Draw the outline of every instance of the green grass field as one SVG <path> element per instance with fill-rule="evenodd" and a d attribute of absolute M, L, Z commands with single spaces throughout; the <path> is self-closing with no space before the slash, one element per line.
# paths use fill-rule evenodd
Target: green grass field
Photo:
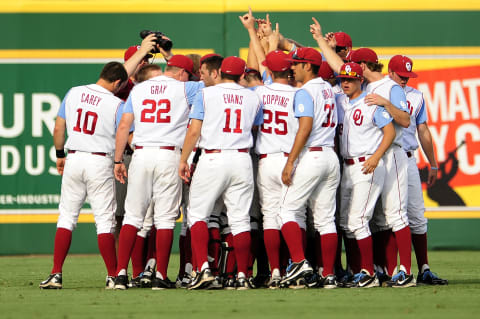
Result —
<path fill-rule="evenodd" d="M 448 286 L 427 286 L 402 289 L 384 288 L 362 289 L 337 289 L 333 290 L 315 289 L 293 290 L 289 289 L 277 290 L 259 289 L 247 291 L 187 291 L 182 289 L 155 291 L 148 289 L 132 289 L 125 291 L 105 291 L 104 286 L 105 271 L 100 255 L 81 256 L 77 255 L 68 256 L 63 271 L 64 288 L 60 290 L 40 290 L 37 285 L 48 275 L 52 261 L 52 256 L 0 257 L 0 318 L 195 318 L 294 318 L 427 318 L 480 318 L 480 252 L 468 251 L 434 251 L 429 254 L 432 269 L 451 282 Z M 178 255 L 172 255 L 168 276 L 174 280 L 178 267 Z"/>

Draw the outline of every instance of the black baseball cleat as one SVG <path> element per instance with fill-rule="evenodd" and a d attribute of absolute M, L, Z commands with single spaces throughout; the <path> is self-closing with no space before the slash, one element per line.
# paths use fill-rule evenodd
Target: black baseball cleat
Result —
<path fill-rule="evenodd" d="M 152 283 L 152 290 L 159 290 L 170 289 L 175 287 L 175 284 L 170 281 L 168 277 L 164 280 L 160 278 L 156 277 L 154 277 L 151 283 Z"/>
<path fill-rule="evenodd" d="M 115 285 L 115 277 L 111 276 L 107 276 L 106 279 L 105 289 L 107 290 L 111 290 L 114 289 Z"/>
<path fill-rule="evenodd" d="M 353 279 L 349 285 L 350 288 L 366 288 L 379 287 L 380 285 L 379 281 L 376 275 L 377 274 L 370 275 L 370 274 L 367 270 L 363 269 L 362 269 L 360 273 L 354 274 Z"/>
<path fill-rule="evenodd" d="M 387 286 L 390 287 L 399 288 L 414 287 L 416 286 L 416 282 L 415 277 L 411 274 L 406 274 L 406 272 L 402 270 L 401 270 L 394 276 L 393 276 L 391 280 L 387 282 Z"/>
<path fill-rule="evenodd" d="M 244 277 L 240 277 L 239 279 L 238 277 L 235 283 L 235 288 L 238 290 L 248 290 L 253 288 L 251 285 L 250 281 L 246 278 Z"/>
<path fill-rule="evenodd" d="M 316 273 L 312 273 L 314 274 L 309 274 L 305 276 L 305 282 L 307 287 L 310 288 L 318 288 L 319 286 L 319 275 Z"/>
<path fill-rule="evenodd" d="M 139 276 L 135 278 L 131 278 L 130 282 L 128 284 L 128 288 L 139 288 L 143 287 L 141 285 L 141 276 Z"/>
<path fill-rule="evenodd" d="M 418 272 L 417 280 L 417 284 L 422 285 L 448 285 L 448 280 L 440 278 L 434 273 L 429 270 L 431 269 L 427 269 L 422 273 Z"/>
<path fill-rule="evenodd" d="M 234 290 L 236 289 L 235 278 L 231 277 L 224 279 L 223 284 L 223 289 L 228 290 Z"/>
<path fill-rule="evenodd" d="M 327 289 L 332 289 L 337 288 L 336 278 L 335 275 L 331 274 L 332 275 L 328 275 L 325 277 L 320 277 L 319 281 L 318 282 L 318 286 Z"/>
<path fill-rule="evenodd" d="M 152 286 L 152 281 L 155 276 L 155 272 L 154 269 L 148 266 L 146 268 L 139 277 L 140 277 L 140 283 L 142 288 L 151 288 Z"/>
<path fill-rule="evenodd" d="M 205 268 L 205 269 L 198 273 L 196 275 L 188 287 L 189 290 L 193 290 L 206 288 L 211 282 L 215 280 L 215 278 L 209 268 Z"/>
<path fill-rule="evenodd" d="M 283 284 L 289 282 L 295 282 L 297 278 L 304 277 L 313 273 L 313 270 L 306 259 L 302 261 L 297 263 L 293 263 L 293 261 L 287 268 L 287 272 L 285 276 L 282 280 L 281 283 Z"/>
<path fill-rule="evenodd" d="M 55 273 L 49 275 L 46 280 L 42 281 L 39 285 L 39 288 L 44 289 L 62 289 L 62 273 Z"/>
<path fill-rule="evenodd" d="M 128 277 L 125 275 L 120 275 L 115 278 L 115 284 L 114 289 L 117 290 L 124 290 L 128 289 Z"/>

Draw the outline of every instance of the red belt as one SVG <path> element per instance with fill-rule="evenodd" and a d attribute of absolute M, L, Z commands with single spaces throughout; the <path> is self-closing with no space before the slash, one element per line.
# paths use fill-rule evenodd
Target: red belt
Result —
<path fill-rule="evenodd" d="M 413 152 L 409 151 L 406 151 L 407 157 L 409 158 L 413 156 Z"/>
<path fill-rule="evenodd" d="M 323 148 L 321 147 L 310 147 L 309 146 L 308 151 L 323 151 Z"/>
<path fill-rule="evenodd" d="M 223 151 L 220 149 L 208 149 L 210 150 L 204 149 L 205 153 L 209 154 L 210 153 L 220 153 Z M 247 153 L 249 152 L 249 149 L 247 148 L 243 148 L 245 149 L 237 149 L 238 152 Z"/>
<path fill-rule="evenodd" d="M 155 148 L 167 150 L 170 150 L 174 151 L 175 150 L 175 146 L 160 146 L 156 147 L 153 148 Z M 135 146 L 135 149 L 142 149 L 145 147 L 143 146 Z"/>
<path fill-rule="evenodd" d="M 259 157 L 259 159 L 262 159 L 267 157 L 269 155 L 267 154 L 260 154 Z M 285 157 L 288 157 L 289 155 L 289 153 L 285 152 L 283 153 Z"/>
<path fill-rule="evenodd" d="M 357 160 L 359 162 L 363 162 L 367 159 L 366 158 L 362 156 L 363 157 L 358 157 L 355 161 L 355 159 L 354 158 L 350 158 L 344 159 L 344 163 L 347 165 L 352 165 L 356 163 L 356 160 Z"/>
<path fill-rule="evenodd" d="M 92 154 L 94 155 L 105 156 L 107 156 L 107 153 L 101 152 L 87 152 Z M 69 150 L 68 153 L 71 154 L 78 152 L 75 150 Z"/>

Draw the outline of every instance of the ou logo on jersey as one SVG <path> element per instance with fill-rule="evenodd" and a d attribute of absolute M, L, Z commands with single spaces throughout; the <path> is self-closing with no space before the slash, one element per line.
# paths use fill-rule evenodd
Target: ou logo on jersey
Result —
<path fill-rule="evenodd" d="M 360 109 L 356 109 L 353 114 L 353 118 L 354 122 L 357 126 L 361 126 L 363 122 L 363 117 L 362 113 Z"/>

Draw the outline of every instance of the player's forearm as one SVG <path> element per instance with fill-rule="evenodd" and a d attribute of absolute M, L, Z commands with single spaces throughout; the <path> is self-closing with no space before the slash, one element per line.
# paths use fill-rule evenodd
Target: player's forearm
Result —
<path fill-rule="evenodd" d="M 123 160 L 123 155 L 128 139 L 129 134 L 129 130 L 128 126 L 120 125 L 117 131 L 116 137 L 115 148 L 115 152 L 114 161 L 119 162 Z"/>
<path fill-rule="evenodd" d="M 56 150 L 64 150 L 65 140 L 66 121 L 62 118 L 58 116 L 57 116 L 53 133 L 53 139 L 54 145 Z"/>
<path fill-rule="evenodd" d="M 252 41 L 250 41 L 249 44 L 249 48 L 247 60 L 247 67 L 257 70 L 258 70 L 258 63 L 257 59 L 253 46 Z"/>
<path fill-rule="evenodd" d="M 384 104 L 386 104 L 387 105 L 383 105 L 387 111 L 393 118 L 396 123 L 405 128 L 408 128 L 410 124 L 410 115 L 406 112 L 398 108 L 390 102 Z"/>
<path fill-rule="evenodd" d="M 187 162 L 187 161 L 197 142 L 200 136 L 201 130 L 201 125 L 199 129 L 195 123 L 195 120 L 192 120 L 192 121 L 189 128 L 188 128 L 182 148 L 182 152 L 180 162 Z"/>
<path fill-rule="evenodd" d="M 435 156 L 432 137 L 429 129 L 426 123 L 422 123 L 417 126 L 418 135 L 421 146 L 430 164 L 430 166 L 434 167 L 438 167 L 437 162 Z"/>
<path fill-rule="evenodd" d="M 262 74 L 265 69 L 265 67 L 261 64 L 265 59 L 265 53 L 263 49 L 259 39 L 257 36 L 255 29 L 249 29 L 248 31 L 250 38 L 251 43 L 253 48 L 253 52 L 254 52 L 258 63 L 258 67 L 261 74 Z"/>
<path fill-rule="evenodd" d="M 299 126 L 292 148 L 288 157 L 287 161 L 293 164 L 297 159 L 305 145 L 310 135 L 312 129 L 313 123 L 313 118 L 307 117 L 301 117 L 299 120 Z"/>
<path fill-rule="evenodd" d="M 379 159 L 381 158 L 390 147 L 392 144 L 395 138 L 396 134 L 395 129 L 392 123 L 388 124 L 382 128 L 383 133 L 383 137 L 381 142 L 379 146 L 375 152 L 372 156 L 374 156 Z"/>
<path fill-rule="evenodd" d="M 323 38 L 317 39 L 317 43 L 325 58 L 325 59 L 330 66 L 334 72 L 339 73 L 341 67 L 344 63 L 343 61 L 332 48 L 328 45 L 327 41 Z"/>

